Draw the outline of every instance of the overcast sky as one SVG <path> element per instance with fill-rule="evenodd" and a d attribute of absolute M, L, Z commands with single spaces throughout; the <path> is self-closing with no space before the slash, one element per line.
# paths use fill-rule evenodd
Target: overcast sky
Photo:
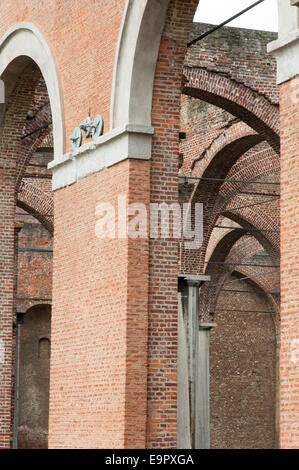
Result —
<path fill-rule="evenodd" d="M 195 16 L 194 21 L 215 24 L 219 24 L 250 5 L 254 4 L 256 0 L 200 0 L 198 8 Z M 263 0 L 265 1 L 255 7 L 251 10 L 227 25 L 227 26 L 231 26 L 270 31 L 278 31 L 277 0 Z"/>

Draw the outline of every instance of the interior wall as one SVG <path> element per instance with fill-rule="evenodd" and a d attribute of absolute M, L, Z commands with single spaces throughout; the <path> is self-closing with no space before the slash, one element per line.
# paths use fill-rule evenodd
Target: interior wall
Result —
<path fill-rule="evenodd" d="M 265 296 L 254 293 L 241 293 L 236 291 L 243 290 L 249 291 L 258 289 L 243 281 L 225 284 L 224 288 L 236 292 L 222 292 L 218 302 L 215 317 L 216 327 L 211 331 L 210 354 L 210 398 L 211 420 L 211 448 L 252 449 L 266 449 L 275 448 L 275 425 L 276 343 L 274 324 L 270 314 L 256 312 L 266 312 L 272 310 Z M 229 277 L 228 281 L 236 280 Z"/>
<path fill-rule="evenodd" d="M 18 448 L 23 449 L 40 449 L 47 448 L 48 438 L 49 389 L 50 365 L 51 316 L 51 307 L 48 305 L 38 305 L 29 309 L 24 316 L 24 324 L 19 326 L 20 332 L 19 377 L 19 406 L 18 429 Z"/>

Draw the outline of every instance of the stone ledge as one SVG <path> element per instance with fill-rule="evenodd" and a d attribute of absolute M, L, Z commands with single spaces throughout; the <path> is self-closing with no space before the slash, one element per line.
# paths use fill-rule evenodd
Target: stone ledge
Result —
<path fill-rule="evenodd" d="M 299 29 L 296 29 L 281 37 L 280 37 L 276 40 L 269 43 L 267 47 L 267 52 L 269 53 L 273 53 L 279 50 L 280 49 L 285 47 L 289 45 L 299 39 Z"/>
<path fill-rule="evenodd" d="M 199 287 L 201 287 L 205 282 L 209 282 L 211 280 L 211 276 L 207 275 L 203 275 L 201 274 L 197 275 L 189 274 L 180 274 L 178 275 L 179 285 L 181 285 L 180 283 L 184 282 L 189 285 L 191 286 L 192 285 Z"/>
<path fill-rule="evenodd" d="M 277 61 L 277 85 L 281 84 L 295 77 L 299 74 L 299 65 L 298 61 L 299 49 L 299 29 L 295 29 L 289 33 L 268 44 L 267 51 L 275 56 Z"/>
<path fill-rule="evenodd" d="M 77 150 L 66 154 L 59 158 L 54 160 L 48 164 L 48 168 L 53 170 L 52 189 L 55 190 L 71 185 L 77 181 L 127 159 L 132 159 L 147 160 L 151 159 L 151 143 L 154 130 L 152 127 L 133 125 L 126 125 L 110 132 L 89 143 L 86 143 Z"/>
<path fill-rule="evenodd" d="M 216 323 L 208 322 L 210 323 L 203 322 L 199 322 L 199 328 L 203 330 L 209 330 L 216 327 L 217 325 Z"/>

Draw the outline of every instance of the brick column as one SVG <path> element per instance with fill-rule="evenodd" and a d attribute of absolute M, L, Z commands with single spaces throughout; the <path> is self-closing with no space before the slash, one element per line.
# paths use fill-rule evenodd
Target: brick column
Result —
<path fill-rule="evenodd" d="M 0 168 L 0 274 L 0 448 L 9 448 L 11 436 L 11 399 L 12 377 L 12 353 L 13 331 L 14 280 L 14 214 L 15 210 L 14 185 L 15 171 L 9 165 L 5 159 L 1 157 Z"/>
<path fill-rule="evenodd" d="M 148 284 L 148 239 L 130 239 L 125 235 L 118 238 L 118 196 L 126 195 L 128 203 L 138 202 L 149 206 L 150 172 L 150 161 L 127 160 L 87 177 L 67 187 L 59 189 L 54 194 L 54 218 L 53 295 L 51 332 L 50 402 L 49 423 L 49 448 L 144 448 L 146 423 Z M 99 239 L 94 231 L 97 223 L 96 209 L 99 203 L 110 203 L 115 208 L 116 222 L 116 239 Z"/>
<path fill-rule="evenodd" d="M 298 448 L 299 444 L 299 281 L 299 266 L 298 262 L 299 242 L 298 228 L 299 224 L 299 206 L 298 202 L 299 188 L 299 83 L 299 44 L 298 37 L 299 21 L 298 8 L 290 5 L 298 5 L 297 1 L 278 1 L 279 14 L 279 35 L 277 41 L 272 42 L 268 47 L 269 52 L 273 52 L 277 60 L 278 70 L 278 82 L 280 89 L 281 139 L 281 341 L 280 364 L 280 448 Z"/>
<path fill-rule="evenodd" d="M 299 169 L 298 165 L 299 157 L 298 151 L 299 147 L 299 81 L 297 77 L 281 85 L 280 89 L 281 99 L 281 223 L 281 344 L 280 367 L 280 444 L 282 448 L 298 448 L 299 442 L 299 306 L 299 266 L 297 262 L 299 247 L 298 225 L 299 221 L 298 189 Z"/>

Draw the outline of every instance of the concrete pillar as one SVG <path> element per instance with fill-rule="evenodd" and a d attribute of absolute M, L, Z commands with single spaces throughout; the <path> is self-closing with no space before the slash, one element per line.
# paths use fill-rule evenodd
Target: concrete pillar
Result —
<path fill-rule="evenodd" d="M 207 448 L 209 441 L 206 436 L 209 435 L 209 335 L 206 334 L 214 324 L 210 324 L 209 328 L 200 326 L 199 321 L 199 289 L 204 282 L 210 280 L 210 276 L 180 275 L 182 295 L 179 295 L 179 328 L 178 367 L 178 448 Z M 184 310 L 182 307 L 183 303 L 182 298 L 184 299 Z"/>
<path fill-rule="evenodd" d="M 180 449 L 191 449 L 190 422 L 189 397 L 189 385 L 188 362 L 187 337 L 186 326 L 186 315 L 183 313 L 187 311 L 183 307 L 183 302 L 186 306 L 186 296 L 179 293 L 178 300 L 178 379 L 178 395 L 177 418 L 177 447 Z"/>
<path fill-rule="evenodd" d="M 213 323 L 199 323 L 198 338 L 198 356 L 197 379 L 196 410 L 195 446 L 196 449 L 210 449 L 210 399 L 209 395 L 210 389 L 209 355 L 210 330 L 217 325 Z"/>

